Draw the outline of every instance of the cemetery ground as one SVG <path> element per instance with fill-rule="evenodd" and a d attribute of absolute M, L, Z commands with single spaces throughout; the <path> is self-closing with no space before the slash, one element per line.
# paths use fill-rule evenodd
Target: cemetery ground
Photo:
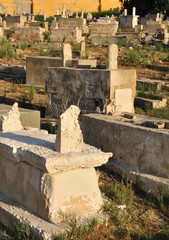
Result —
<path fill-rule="evenodd" d="M 136 43 L 132 43 L 127 40 L 118 41 L 119 51 L 118 64 L 120 68 L 132 69 L 136 69 L 137 75 L 137 79 L 144 78 L 156 80 L 169 81 L 169 47 L 160 43 L 156 42 L 150 45 L 146 43 L 142 44 Z M 0 64 L 5 65 L 8 67 L 13 66 L 21 66 L 26 67 L 26 56 L 50 56 L 54 57 L 61 56 L 61 49 L 56 48 L 56 46 L 47 39 L 46 42 L 37 44 L 25 41 L 21 43 L 20 41 L 12 42 L 3 38 L 0 48 Z M 0 96 L 1 102 L 9 104 L 16 100 L 19 102 L 19 106 L 26 107 L 26 104 L 29 108 L 40 109 L 46 107 L 46 100 L 47 96 L 45 87 L 36 87 L 33 82 L 29 85 L 22 84 L 22 81 L 16 81 L 11 82 L 0 80 Z M 107 61 L 107 47 L 108 43 L 105 43 L 105 46 L 95 46 L 87 39 L 86 46 L 86 52 L 83 58 L 90 58 L 97 59 L 98 68 L 105 68 Z M 136 108 L 136 113 L 142 114 L 146 114 L 169 119 L 169 110 L 168 106 L 163 109 L 156 110 L 144 109 L 144 110 Z M 76 44 L 71 42 L 74 59 L 80 53 L 80 44 Z M 168 92 L 164 90 L 163 95 L 168 98 Z M 150 91 L 151 96 L 155 95 L 155 92 Z M 145 89 L 141 89 L 142 94 Z"/>
<path fill-rule="evenodd" d="M 107 215 L 107 220 L 99 223 L 98 219 L 93 219 L 79 226 L 75 217 L 71 215 L 67 220 L 71 227 L 70 231 L 53 237 L 53 240 L 80 239 L 84 240 L 121 239 L 128 240 L 132 239 L 143 240 L 164 240 L 169 239 L 169 200 L 165 199 L 162 192 L 156 200 L 138 190 L 137 186 L 132 185 L 127 179 L 122 179 L 114 173 L 110 172 L 103 168 L 97 170 L 100 175 L 99 180 L 99 185 L 105 200 L 103 210 Z M 147 78 L 155 80 L 169 81 L 169 48 L 161 44 L 153 45 L 143 44 L 133 44 L 129 41 L 123 41 L 118 43 L 119 47 L 119 58 L 118 60 L 120 68 L 136 69 L 137 74 L 137 78 Z M 36 87 L 33 82 L 29 85 L 22 84 L 22 81 L 8 82 L 10 81 L 0 80 L 0 102 L 9 104 L 17 100 L 20 106 L 22 106 L 40 110 L 45 108 L 47 96 L 45 87 Z M 4 39 L 0 47 L 0 64 L 6 64 L 6 66 L 13 66 L 15 65 L 26 66 L 26 56 L 59 56 L 61 52 L 48 40 L 42 44 L 37 44 L 24 42 L 23 46 L 18 39 L 17 43 L 11 42 Z M 34 239 L 30 232 L 26 222 L 21 224 L 16 224 L 16 228 L 15 232 L 10 232 L 5 226 L 1 226 L 0 239 L 7 240 L 29 240 Z M 97 59 L 100 68 L 105 68 L 107 61 L 106 59 L 107 47 L 106 43 L 103 47 L 92 45 L 88 40 L 87 45 L 85 58 L 91 57 Z M 136 108 L 136 113 L 150 115 L 162 118 L 169 118 L 169 103 L 167 107 L 159 109 L 140 109 Z M 80 45 L 72 43 L 72 49 L 75 58 L 80 48 Z M 169 93 L 164 91 L 163 93 L 167 98 Z M 152 98 L 156 93 L 151 91 Z M 144 92 L 144 89 L 136 89 L 139 91 Z M 16 49 L 21 49 L 17 55 Z"/>
<path fill-rule="evenodd" d="M 169 206 L 167 200 L 163 197 L 163 193 L 157 197 L 159 199 L 154 199 L 138 190 L 137 186 L 131 185 L 133 184 L 126 179 L 124 179 L 102 167 L 102 168 L 96 170 L 100 176 L 99 179 L 99 185 L 103 195 L 104 201 L 104 206 L 102 211 L 105 211 L 106 217 L 104 221 L 100 222 L 95 217 L 82 224 L 77 223 L 80 221 L 74 216 L 68 216 L 70 217 L 63 216 L 63 222 L 69 222 L 71 227 L 70 231 L 53 236 L 53 240 L 68 240 L 72 239 L 85 240 L 100 240 L 105 239 L 118 240 L 122 239 L 127 240 L 151 240 L 149 239 L 158 240 L 165 240 L 169 239 Z M 5 226 L 1 226 L 1 235 L 0 239 L 7 240 L 31 240 L 35 239 L 31 234 L 28 225 L 24 222 L 21 224 L 16 224 L 16 228 L 15 232 L 10 232 Z"/>

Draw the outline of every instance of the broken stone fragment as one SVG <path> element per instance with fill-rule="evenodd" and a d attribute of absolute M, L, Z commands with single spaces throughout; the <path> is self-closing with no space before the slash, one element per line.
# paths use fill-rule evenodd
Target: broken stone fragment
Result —
<path fill-rule="evenodd" d="M 165 127 L 165 123 L 164 122 L 150 121 L 144 121 L 146 122 L 142 122 L 142 125 L 146 127 L 148 127 L 162 129 Z"/>
<path fill-rule="evenodd" d="M 9 110 L 7 114 L 1 117 L 0 131 L 5 132 L 12 132 L 19 131 L 23 129 L 23 127 L 20 120 L 20 113 L 18 109 L 18 103 L 16 103 L 18 102 L 14 103 L 13 107 Z"/>
<path fill-rule="evenodd" d="M 134 114 L 130 113 L 124 113 L 124 117 L 132 120 L 135 121 L 137 120 L 137 118 Z"/>
<path fill-rule="evenodd" d="M 60 116 L 59 120 L 58 133 L 56 139 L 55 146 L 55 150 L 61 153 L 78 152 L 82 152 L 83 144 L 83 137 L 78 120 L 79 112 L 80 114 L 80 109 L 76 106 L 72 105 Z"/>

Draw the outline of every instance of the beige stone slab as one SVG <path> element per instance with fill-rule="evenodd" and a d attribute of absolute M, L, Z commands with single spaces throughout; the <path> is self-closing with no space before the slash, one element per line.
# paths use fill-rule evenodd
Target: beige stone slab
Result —
<path fill-rule="evenodd" d="M 132 89 L 128 89 L 130 88 L 126 89 L 116 89 L 115 92 L 115 105 L 117 106 L 121 106 L 121 111 L 123 112 L 127 112 L 132 113 L 133 111 L 133 106 L 132 93 Z"/>
<path fill-rule="evenodd" d="M 94 167 L 99 166 L 107 162 L 108 158 L 112 156 L 112 153 L 104 153 L 100 150 L 96 148 L 89 145 L 84 144 L 82 153 L 70 153 L 64 154 L 54 151 L 54 144 L 56 137 L 56 135 L 49 134 L 45 131 L 41 131 L 37 129 L 33 129 L 28 131 L 24 130 L 18 132 L 12 133 L 0 133 L 0 152 L 1 149 L 11 155 L 11 160 L 16 162 L 20 162 L 25 161 L 37 168 L 49 173 L 62 171 L 63 170 L 70 170 L 70 169 Z"/>

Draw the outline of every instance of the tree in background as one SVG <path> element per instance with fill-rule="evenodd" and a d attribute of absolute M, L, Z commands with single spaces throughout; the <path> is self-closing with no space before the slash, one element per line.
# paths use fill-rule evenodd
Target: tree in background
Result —
<path fill-rule="evenodd" d="M 137 13 L 138 15 L 143 16 L 149 13 L 155 13 L 159 12 L 166 13 L 169 17 L 169 0 L 119 0 L 122 2 L 123 8 L 124 9 L 126 8 L 131 15 L 132 11 L 132 7 L 136 6 Z"/>

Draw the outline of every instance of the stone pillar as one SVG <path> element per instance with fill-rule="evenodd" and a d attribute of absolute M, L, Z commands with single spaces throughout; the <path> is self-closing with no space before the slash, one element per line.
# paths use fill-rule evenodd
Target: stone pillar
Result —
<path fill-rule="evenodd" d="M 133 7 L 132 10 L 132 16 L 136 16 L 136 7 Z"/>
<path fill-rule="evenodd" d="M 127 16 L 127 9 L 124 9 L 124 16 Z"/>
<path fill-rule="evenodd" d="M 82 41 L 81 44 L 81 49 L 80 54 L 82 58 L 85 54 L 86 49 L 85 46 L 85 41 Z"/>
<path fill-rule="evenodd" d="M 59 9 L 58 8 L 56 14 L 58 17 L 59 13 Z"/>
<path fill-rule="evenodd" d="M 62 55 L 63 67 L 71 67 L 72 63 L 72 52 L 71 45 L 69 44 L 63 44 Z"/>
<path fill-rule="evenodd" d="M 120 11 L 119 7 L 118 6 L 116 10 L 118 14 Z"/>
<path fill-rule="evenodd" d="M 118 56 L 118 46 L 116 44 L 112 44 L 108 46 L 108 50 L 107 55 L 108 59 L 107 64 L 107 69 L 113 70 L 118 68 L 118 60 L 117 62 Z"/>
<path fill-rule="evenodd" d="M 2 26 L 5 30 L 6 26 L 6 21 L 3 21 L 2 24 Z"/>
<path fill-rule="evenodd" d="M 48 22 L 46 22 L 44 23 L 45 27 L 45 31 L 48 32 L 49 30 Z"/>
<path fill-rule="evenodd" d="M 31 15 L 28 16 L 28 21 L 31 21 Z"/>
<path fill-rule="evenodd" d="M 35 20 L 35 16 L 33 14 L 32 19 L 33 23 Z"/>
<path fill-rule="evenodd" d="M 45 13 L 44 14 L 44 21 L 46 21 L 46 17 L 47 17 Z"/>
<path fill-rule="evenodd" d="M 62 17 L 63 17 L 67 16 L 65 15 L 66 11 L 65 9 L 65 5 L 63 6 Z"/>
<path fill-rule="evenodd" d="M 54 17 L 54 21 L 56 22 L 56 17 Z"/>
<path fill-rule="evenodd" d="M 79 18 L 78 13 L 77 11 L 76 14 L 76 18 Z"/>
<path fill-rule="evenodd" d="M 2 24 L 2 17 L 0 15 L 0 24 Z"/>
<path fill-rule="evenodd" d="M 156 21 L 159 21 L 159 18 L 160 14 L 158 13 L 157 12 Z"/>
<path fill-rule="evenodd" d="M 84 13 L 82 9 L 81 16 L 80 18 L 84 18 Z"/>

